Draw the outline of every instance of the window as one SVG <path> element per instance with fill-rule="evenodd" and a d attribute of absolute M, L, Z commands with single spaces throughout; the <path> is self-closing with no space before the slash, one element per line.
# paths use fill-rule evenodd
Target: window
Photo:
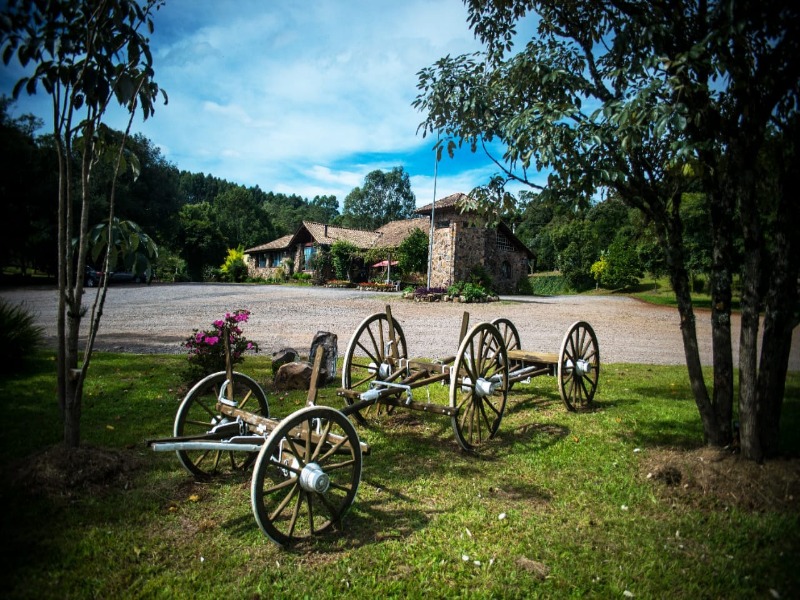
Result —
<path fill-rule="evenodd" d="M 266 253 L 261 253 L 257 255 L 258 263 L 258 267 L 262 268 L 267 266 L 267 257 Z"/>
<path fill-rule="evenodd" d="M 308 270 L 312 269 L 309 263 L 312 259 L 315 253 L 315 248 L 312 244 L 304 248 L 304 270 Z"/>
<path fill-rule="evenodd" d="M 451 221 L 447 220 L 439 220 L 441 221 L 436 221 L 435 226 L 436 229 L 440 229 L 449 227 Z"/>
<path fill-rule="evenodd" d="M 500 251 L 509 252 L 514 251 L 514 247 L 510 240 L 503 234 L 498 230 L 496 236 L 496 241 L 497 247 Z"/>
<path fill-rule="evenodd" d="M 281 264 L 281 253 L 279 252 L 275 252 L 271 253 L 271 266 L 274 267 L 279 267 Z"/>
<path fill-rule="evenodd" d="M 511 264 L 507 261 L 503 261 L 500 266 L 500 270 L 502 278 L 507 279 L 511 279 Z"/>

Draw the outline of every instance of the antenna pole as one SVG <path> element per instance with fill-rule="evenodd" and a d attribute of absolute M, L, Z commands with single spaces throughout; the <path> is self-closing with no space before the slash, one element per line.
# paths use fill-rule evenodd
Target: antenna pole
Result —
<path fill-rule="evenodd" d="M 437 153 L 435 150 L 434 155 L 434 177 L 433 196 L 429 235 L 429 248 L 427 283 L 427 287 L 431 288 L 432 261 L 434 237 L 435 223 L 435 209 L 436 191 L 438 171 L 438 164 Z M 437 131 L 437 146 L 438 148 L 439 136 L 439 131 Z"/>

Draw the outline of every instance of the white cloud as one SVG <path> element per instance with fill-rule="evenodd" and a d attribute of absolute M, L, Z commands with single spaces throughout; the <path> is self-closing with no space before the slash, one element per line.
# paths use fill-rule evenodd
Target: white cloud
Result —
<path fill-rule="evenodd" d="M 157 82 L 169 93 L 169 105 L 157 107 L 153 119 L 135 124 L 179 169 L 205 173 L 247 185 L 258 185 L 264 190 L 311 197 L 321 194 L 335 194 L 340 201 L 372 170 L 402 165 L 409 173 L 418 204 L 430 203 L 433 192 L 433 142 L 415 133 L 423 116 L 410 106 L 416 96 L 417 72 L 444 56 L 476 51 L 479 47 L 467 25 L 467 12 L 461 0 L 347 0 L 319 0 L 312 3 L 253 0 L 171 0 L 155 15 L 155 32 L 151 37 Z M 490 165 L 475 168 L 473 157 L 458 157 L 440 162 L 436 196 L 472 189 L 497 170 Z M 125 127 L 121 115 L 111 119 L 111 126 Z"/>

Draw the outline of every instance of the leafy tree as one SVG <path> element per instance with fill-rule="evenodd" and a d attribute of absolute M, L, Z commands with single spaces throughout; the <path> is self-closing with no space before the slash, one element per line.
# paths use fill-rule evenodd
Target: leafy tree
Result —
<path fill-rule="evenodd" d="M 620 289 L 635 286 L 643 274 L 635 246 L 631 243 L 631 239 L 624 234 L 618 235 L 610 245 L 605 256 L 607 264 L 602 279 L 604 286 L 610 289 Z"/>
<path fill-rule="evenodd" d="M 212 203 L 214 199 L 221 193 L 226 182 L 209 174 L 197 173 L 192 173 L 185 171 L 181 171 L 179 178 L 179 187 L 185 202 L 192 204 L 198 204 L 203 202 Z"/>
<path fill-rule="evenodd" d="M 353 189 L 345 199 L 342 215 L 343 226 L 374 230 L 390 221 L 411 218 L 414 213 L 416 203 L 415 196 L 411 190 L 409 176 L 402 167 L 395 167 L 389 173 L 378 170 L 370 172 L 365 178 L 364 185 Z"/>
<path fill-rule="evenodd" d="M 132 152 L 138 159 L 140 166 L 139 178 L 123 178 L 125 189 L 124 195 L 119 194 L 118 213 L 127 219 L 136 222 L 143 230 L 151 232 L 161 246 L 174 240 L 178 230 L 178 213 L 184 201 L 180 192 L 180 177 L 178 169 L 164 158 L 159 148 L 150 140 L 141 134 L 134 134 L 128 142 Z"/>
<path fill-rule="evenodd" d="M 600 259 L 591 265 L 590 272 L 595 280 L 598 286 L 602 283 L 605 277 L 608 270 L 608 262 L 605 256 L 601 255 Z"/>
<path fill-rule="evenodd" d="M 330 255 L 334 272 L 337 279 L 342 280 L 350 280 L 350 274 L 353 266 L 353 262 L 359 254 L 358 248 L 353 244 L 345 240 L 337 240 L 330 246 Z"/>
<path fill-rule="evenodd" d="M 317 222 L 331 224 L 337 221 L 339 214 L 339 206 L 338 201 L 335 195 L 325 195 L 321 196 L 317 195 L 308 204 L 308 211 L 306 219 Z"/>
<path fill-rule="evenodd" d="M 100 3 L 94 1 L 58 0 L 39 2 L 32 0 L 9 0 L 0 23 L 0 44 L 5 65 L 15 58 L 24 66 L 32 69 L 14 88 L 15 98 L 23 91 L 33 95 L 40 85 L 52 99 L 53 137 L 58 162 L 58 286 L 57 337 L 58 399 L 64 422 L 64 441 L 67 448 L 77 447 L 80 440 L 80 421 L 83 387 L 105 298 L 105 288 L 99 289 L 91 313 L 88 338 L 80 365 L 78 340 L 84 311 L 82 307 L 84 272 L 87 252 L 92 170 L 99 159 L 112 160 L 115 174 L 129 165 L 135 167 L 134 161 L 124 155 L 124 144 L 113 144 L 102 125 L 109 105 L 116 100 L 130 115 L 128 127 L 138 111 L 146 118 L 152 116 L 159 89 L 153 78 L 152 58 L 142 26 L 153 32 L 152 14 L 161 5 L 159 1 L 106 0 Z M 109 228 L 114 220 L 115 178 L 109 191 Z M 79 156 L 79 172 L 73 177 L 73 156 Z M 72 237 L 78 237 L 75 257 L 72 252 Z M 73 205 L 72 198 L 81 200 Z"/>
<path fill-rule="evenodd" d="M 578 291 L 590 288 L 592 284 L 591 267 L 599 255 L 595 233 L 587 221 L 575 219 L 564 224 L 552 230 L 552 241 L 557 253 L 556 260 L 556 266 L 563 276 L 568 285 L 573 289 Z"/>
<path fill-rule="evenodd" d="M 708 233 L 711 228 L 709 208 L 705 194 L 688 193 L 683 195 L 681 205 L 681 218 L 684 226 L 683 231 L 683 242 L 687 269 L 691 275 L 698 274 L 710 275 L 712 264 L 712 248 L 711 239 Z M 736 260 L 735 253 L 731 259 Z"/>
<path fill-rule="evenodd" d="M 158 258 L 158 248 L 152 239 L 135 223 L 129 220 L 120 220 L 115 216 L 109 224 L 101 223 L 92 228 L 89 233 L 89 254 L 95 264 L 105 264 L 108 270 L 112 271 L 119 270 L 129 271 L 144 276 L 145 280 L 150 281 L 152 273 L 151 261 Z"/>
<path fill-rule="evenodd" d="M 800 209 L 790 192 L 797 180 L 798 98 L 800 94 L 800 10 L 796 4 L 746 1 L 611 2 L 536 0 L 467 0 L 470 27 L 485 45 L 485 52 L 442 59 L 421 73 L 416 106 L 427 113 L 423 133 L 440 133 L 439 151 L 467 142 L 473 150 L 497 142 L 505 148 L 504 160 L 495 159 L 505 178 L 524 182 L 545 195 L 567 196 L 584 206 L 598 190 L 607 189 L 646 215 L 661 245 L 677 300 L 690 380 L 708 443 L 726 446 L 732 439 L 733 368 L 730 311 L 736 225 L 741 226 L 743 242 L 739 412 L 743 455 L 757 460 L 777 452 L 778 429 L 792 329 L 797 323 L 797 276 L 800 239 L 795 226 Z M 714 383 L 711 396 L 702 373 L 686 262 L 681 205 L 685 192 L 704 192 L 711 225 Z M 518 53 L 511 52 L 516 22 L 528 13 L 534 13 L 536 34 Z M 472 208 L 495 213 L 503 209 L 490 194 L 475 194 Z M 760 364 L 758 360 L 759 304 L 767 304 Z M 546 186 L 529 179 L 529 170 L 549 170 Z M 770 271 L 766 290 L 759 288 L 763 269 Z"/>
<path fill-rule="evenodd" d="M 428 260 L 429 238 L 427 233 L 416 227 L 397 248 L 396 253 L 399 268 L 402 273 L 411 273 L 415 272 L 422 273 L 426 272 Z"/>
<path fill-rule="evenodd" d="M 225 280 L 236 283 L 244 281 L 247 277 L 248 269 L 244 259 L 244 251 L 241 246 L 233 249 L 228 249 L 224 263 L 220 266 L 220 271 Z"/>
<path fill-rule="evenodd" d="M 187 204 L 182 207 L 179 214 L 180 226 L 177 240 L 181 250 L 181 256 L 186 262 L 186 269 L 191 281 L 202 281 L 205 267 L 211 265 L 219 265 L 224 259 L 227 250 L 227 246 L 224 236 L 217 226 L 216 218 L 212 206 L 208 203 L 204 202 L 199 204 Z"/>
<path fill-rule="evenodd" d="M 629 214 L 633 211 L 617 198 L 613 197 L 594 204 L 585 213 L 585 217 L 594 233 L 598 249 L 607 249 L 619 235 L 622 230 L 626 230 L 625 234 L 629 239 L 635 237 Z"/>
<path fill-rule="evenodd" d="M 46 162 L 49 153 L 38 146 L 32 134 L 43 123 L 31 114 L 14 119 L 8 113 L 14 102 L 9 98 L 3 96 L 0 100 L 0 162 L 3 166 L 3 174 L 0 178 L 0 195 L 4 200 L 4 223 L 3 234 L 0 238 L 0 265 L 17 265 L 24 276 L 28 268 L 35 267 L 54 273 L 54 249 L 51 242 L 56 236 L 56 222 L 52 208 L 52 200 L 57 190 L 56 177 L 51 177 L 52 169 Z"/>
<path fill-rule="evenodd" d="M 240 186 L 233 186 L 220 193 L 213 201 L 218 226 L 226 240 L 228 245 L 248 248 L 275 238 L 274 231 L 268 214 L 262 203 L 258 201 L 253 191 Z"/>

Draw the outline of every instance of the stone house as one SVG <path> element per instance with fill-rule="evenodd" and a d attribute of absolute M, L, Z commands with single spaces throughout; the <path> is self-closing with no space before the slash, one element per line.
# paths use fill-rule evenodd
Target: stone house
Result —
<path fill-rule="evenodd" d="M 458 281 L 467 281 L 476 269 L 483 269 L 491 278 L 496 292 L 506 294 L 518 291 L 520 281 L 529 275 L 529 262 L 535 255 L 516 237 L 511 229 L 503 223 L 491 229 L 472 223 L 469 214 L 460 212 L 457 203 L 465 194 L 457 193 L 420 208 L 415 212 L 426 216 L 430 224 L 431 213 L 434 219 L 430 287 L 446 287 Z"/>
<path fill-rule="evenodd" d="M 246 250 L 245 255 L 250 277 L 272 278 L 280 268 L 287 274 L 298 272 L 312 273 L 309 262 L 319 247 L 329 247 L 337 240 L 346 240 L 360 249 L 386 249 L 387 258 L 417 227 L 430 236 L 430 222 L 432 212 L 434 217 L 431 287 L 446 287 L 458 281 L 466 281 L 478 269 L 483 269 L 491 277 L 496 292 L 506 294 L 518 291 L 520 280 L 528 275 L 528 266 L 533 254 L 514 234 L 509 227 L 501 223 L 496 229 L 473 225 L 468 214 L 462 214 L 456 204 L 465 194 L 457 193 L 437 201 L 434 207 L 428 205 L 417 209 L 418 218 L 393 221 L 374 231 L 359 230 L 304 221 L 295 233 Z M 366 273 L 361 273 L 361 280 L 366 279 Z"/>
<path fill-rule="evenodd" d="M 375 231 L 360 230 L 304 221 L 295 233 L 279 238 L 268 243 L 245 250 L 249 276 L 267 278 L 274 277 L 279 269 L 283 269 L 286 274 L 297 272 L 313 273 L 310 261 L 319 247 L 329 248 L 335 242 L 340 240 L 349 242 L 361 250 L 376 249 L 385 249 L 388 255 L 407 238 L 414 229 L 419 228 L 426 232 L 429 227 L 429 218 L 417 218 L 390 222 Z"/>

